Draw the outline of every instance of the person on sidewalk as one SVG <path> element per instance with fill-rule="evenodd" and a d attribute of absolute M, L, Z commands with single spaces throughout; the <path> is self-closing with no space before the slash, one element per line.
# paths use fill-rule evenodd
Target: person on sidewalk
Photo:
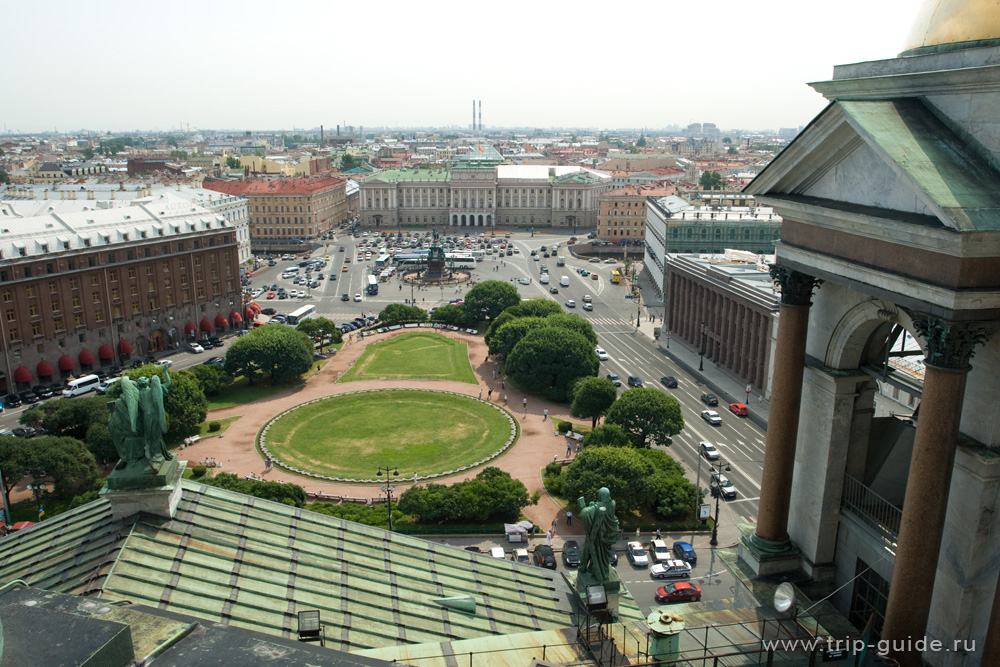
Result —
<path fill-rule="evenodd" d="M 572 447 L 569 441 L 567 441 L 567 447 L 566 456 L 565 458 L 569 459 L 572 453 Z"/>
<path fill-rule="evenodd" d="M 566 514 L 567 521 L 567 525 L 571 525 L 572 523 L 572 519 L 573 515 L 571 511 L 567 511 Z"/>
<path fill-rule="evenodd" d="M 546 546 L 547 546 L 551 547 L 552 543 L 552 533 L 551 531 L 547 531 L 546 536 Z"/>
<path fill-rule="evenodd" d="M 546 421 L 548 416 L 548 411 L 549 410 L 545 409 L 543 411 L 543 421 Z"/>

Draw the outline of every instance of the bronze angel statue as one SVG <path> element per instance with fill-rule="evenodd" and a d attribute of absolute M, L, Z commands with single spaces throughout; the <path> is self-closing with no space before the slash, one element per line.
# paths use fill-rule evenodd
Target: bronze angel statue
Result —
<path fill-rule="evenodd" d="M 171 384 L 168 371 L 164 382 L 156 374 L 150 378 L 142 377 L 135 381 L 125 375 L 120 382 L 121 396 L 109 404 L 110 412 L 108 427 L 113 442 L 121 460 L 116 467 L 121 470 L 134 461 L 145 462 L 154 467 L 174 457 L 167 449 L 163 436 L 167 429 L 164 398 Z"/>

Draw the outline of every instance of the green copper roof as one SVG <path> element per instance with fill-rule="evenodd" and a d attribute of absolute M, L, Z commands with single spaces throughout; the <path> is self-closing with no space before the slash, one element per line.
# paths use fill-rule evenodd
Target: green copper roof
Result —
<path fill-rule="evenodd" d="M 5 581 L 18 578 L 55 592 L 97 594 L 108 600 L 121 599 L 288 638 L 295 632 L 297 611 L 320 609 L 329 646 L 348 651 L 399 645 L 443 642 L 571 627 L 578 600 L 562 574 L 507 561 L 183 480 L 182 497 L 173 520 L 142 514 L 118 521 L 111 520 L 110 503 L 103 499 L 45 521 L 28 530 L 0 540 L 0 576 Z M 474 614 L 440 605 L 441 597 L 470 596 L 476 603 Z"/>
<path fill-rule="evenodd" d="M 884 152 L 915 185 L 923 191 L 943 218 L 951 221 L 951 226 L 959 231 L 983 231 L 1000 230 L 1000 173 L 967 141 L 960 137 L 933 114 L 921 101 L 912 98 L 880 101 L 838 101 L 852 125 L 865 137 Z"/>
<path fill-rule="evenodd" d="M 451 174 L 449 169 L 445 168 L 416 168 L 412 169 L 408 169 L 388 170 L 377 173 L 365 181 L 367 183 L 378 181 L 389 183 L 414 182 L 435 182 L 448 183 L 451 179 Z"/>

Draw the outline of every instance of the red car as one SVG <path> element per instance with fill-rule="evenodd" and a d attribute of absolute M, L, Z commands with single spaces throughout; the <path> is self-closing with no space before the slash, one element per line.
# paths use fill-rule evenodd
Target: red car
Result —
<path fill-rule="evenodd" d="M 741 403 L 729 403 L 729 408 L 735 415 L 740 416 L 748 416 L 748 409 L 746 405 Z"/>
<path fill-rule="evenodd" d="M 275 293 L 273 292 L 269 292 L 266 297 L 266 299 L 274 299 L 275 297 Z"/>
<path fill-rule="evenodd" d="M 660 603 L 668 603 L 690 601 L 700 601 L 701 597 L 701 588 L 696 584 L 684 581 L 678 581 L 658 588 L 655 593 L 656 600 Z"/>

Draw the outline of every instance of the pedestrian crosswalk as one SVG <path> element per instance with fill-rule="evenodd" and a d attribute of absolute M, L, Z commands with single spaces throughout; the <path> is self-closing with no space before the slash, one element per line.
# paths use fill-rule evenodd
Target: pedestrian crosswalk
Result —
<path fill-rule="evenodd" d="M 599 324 L 611 326 L 621 326 L 627 324 L 624 320 L 620 318 L 599 317 L 587 318 L 593 324 Z"/>

